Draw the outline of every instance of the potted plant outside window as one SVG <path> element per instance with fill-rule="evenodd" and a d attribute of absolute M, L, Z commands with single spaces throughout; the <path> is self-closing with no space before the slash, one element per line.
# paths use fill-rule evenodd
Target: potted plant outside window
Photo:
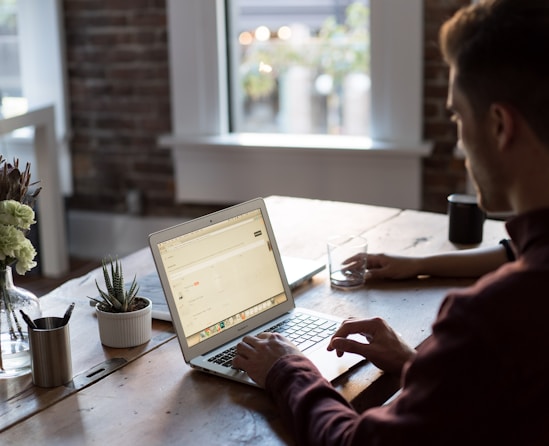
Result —
<path fill-rule="evenodd" d="M 138 295 L 139 288 L 135 276 L 128 288 L 124 283 L 123 271 L 120 261 L 110 258 L 102 260 L 102 266 L 105 289 L 102 289 L 96 279 L 96 286 L 99 292 L 99 298 L 89 298 L 94 302 L 97 316 L 101 343 L 105 346 L 119 348 L 128 348 L 143 344 L 149 341 L 151 337 L 152 319 L 152 303 L 150 299 Z"/>

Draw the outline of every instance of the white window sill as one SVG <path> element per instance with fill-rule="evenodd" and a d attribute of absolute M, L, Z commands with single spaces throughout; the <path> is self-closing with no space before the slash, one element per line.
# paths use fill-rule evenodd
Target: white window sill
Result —
<path fill-rule="evenodd" d="M 159 145 L 163 147 L 187 150 L 209 149 L 273 150 L 286 150 L 306 152 L 315 151 L 322 153 L 332 153 L 343 154 L 347 152 L 357 152 L 379 156 L 424 157 L 430 154 L 433 144 L 429 142 L 418 143 L 373 141 L 369 137 L 359 136 L 319 135 L 267 134 L 255 133 L 231 133 L 222 135 L 196 135 L 188 136 L 164 135 L 159 140 Z"/>

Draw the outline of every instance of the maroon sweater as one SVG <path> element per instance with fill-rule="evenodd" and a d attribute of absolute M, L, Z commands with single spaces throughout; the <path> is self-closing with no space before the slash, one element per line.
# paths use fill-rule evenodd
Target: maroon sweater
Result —
<path fill-rule="evenodd" d="M 517 260 L 482 278 L 472 287 L 451 293 L 445 298 L 433 327 L 433 334 L 422 346 L 414 360 L 405 365 L 402 392 L 390 405 L 372 408 L 359 415 L 330 384 L 323 379 L 313 365 L 301 356 L 286 356 L 277 361 L 267 376 L 266 388 L 278 406 L 288 426 L 292 429 L 299 445 L 469 445 L 549 445 L 549 208 L 517 216 L 506 224 L 517 251 Z"/>

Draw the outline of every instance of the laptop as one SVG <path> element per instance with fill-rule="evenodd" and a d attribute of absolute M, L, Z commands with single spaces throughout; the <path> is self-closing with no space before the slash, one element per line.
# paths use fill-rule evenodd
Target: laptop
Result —
<path fill-rule="evenodd" d="M 282 261 L 285 273 L 289 286 L 292 291 L 313 278 L 317 274 L 326 268 L 326 263 L 323 261 L 312 260 L 303 258 L 288 256 L 282 256 Z"/>
<path fill-rule="evenodd" d="M 321 261 L 289 256 L 282 256 L 283 267 L 291 290 L 294 290 L 313 278 L 317 274 L 326 268 L 325 262 Z M 152 302 L 152 317 L 159 320 L 172 321 L 171 316 L 158 274 L 156 270 L 139 278 L 139 287 L 140 294 L 148 297 Z M 95 302 L 90 300 L 90 305 L 95 306 Z M 129 286 L 131 282 L 125 285 Z"/>
<path fill-rule="evenodd" d="M 150 247 L 184 359 L 192 368 L 248 384 L 255 385 L 245 372 L 232 368 L 232 357 L 236 346 L 245 334 L 253 335 L 266 331 L 282 331 L 312 360 L 326 379 L 332 381 L 364 359 L 361 355 L 345 354 L 339 359 L 335 353 L 325 350 L 330 338 L 341 322 L 340 318 L 297 307 L 290 289 L 263 199 L 259 198 L 153 233 L 149 237 Z M 301 339 L 285 329 L 296 329 L 297 332 L 311 337 L 300 346 Z"/>

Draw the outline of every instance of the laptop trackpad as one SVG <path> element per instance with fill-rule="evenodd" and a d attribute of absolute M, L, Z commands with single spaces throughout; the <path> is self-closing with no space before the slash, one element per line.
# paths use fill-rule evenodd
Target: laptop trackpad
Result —
<path fill-rule="evenodd" d="M 363 356 L 351 353 L 346 353 L 341 357 L 337 357 L 336 351 L 327 351 L 324 347 L 307 354 L 307 357 L 314 363 L 321 373 L 328 381 L 332 381 L 340 376 L 354 366 L 365 359 Z"/>

